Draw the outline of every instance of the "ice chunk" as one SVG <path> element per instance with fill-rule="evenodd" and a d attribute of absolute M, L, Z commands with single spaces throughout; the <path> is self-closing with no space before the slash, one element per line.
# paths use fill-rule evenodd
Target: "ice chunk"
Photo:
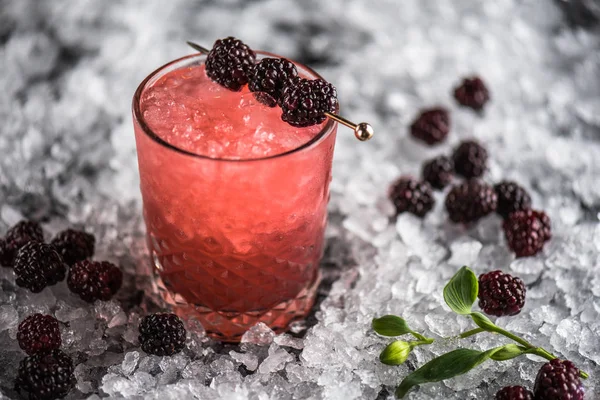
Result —
<path fill-rule="evenodd" d="M 241 339 L 241 343 L 246 343 L 262 345 L 268 345 L 274 340 L 275 334 L 265 323 L 259 322 L 254 326 L 244 333 Z"/>

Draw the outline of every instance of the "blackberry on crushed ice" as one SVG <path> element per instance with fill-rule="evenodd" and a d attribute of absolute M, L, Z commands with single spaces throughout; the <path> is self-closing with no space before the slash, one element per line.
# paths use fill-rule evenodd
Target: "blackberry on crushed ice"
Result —
<path fill-rule="evenodd" d="M 28 243 L 18 251 L 14 264 L 14 271 L 16 278 L 16 285 L 26 288 L 35 293 L 42 291 L 47 286 L 53 285 L 61 281 L 65 278 L 66 266 L 62 259 L 52 245 L 33 241 Z"/>
<path fill-rule="evenodd" d="M 583 400 L 585 392 L 583 385 L 579 376 L 579 370 L 572 362 L 567 360 L 553 359 L 542 366 L 536 377 L 534 389 L 534 400 Z"/>
<path fill-rule="evenodd" d="M 322 79 L 307 80 L 309 79 L 298 78 L 294 80 L 293 84 L 286 86 L 283 90 L 280 104 L 282 109 L 282 120 L 288 122 L 291 126 L 304 127 L 322 123 L 326 119 L 325 112 L 335 113 L 338 107 L 337 92 L 334 86 Z"/>
<path fill-rule="evenodd" d="M 73 387 L 75 383 L 73 362 L 69 356 L 59 349 L 55 349 L 37 353 L 22 360 L 19 366 L 15 383 L 15 389 L 19 391 L 25 397 L 31 400 L 49 400 L 61 398 L 67 395 Z"/>
<path fill-rule="evenodd" d="M 525 189 L 516 183 L 511 181 L 504 181 L 495 185 L 494 188 L 498 196 L 498 202 L 497 213 L 505 219 L 513 212 L 529 209 L 531 206 L 531 198 Z"/>
<path fill-rule="evenodd" d="M 71 266 L 77 262 L 93 257 L 95 245 L 95 237 L 87 232 L 70 229 L 67 229 L 57 234 L 51 243 L 62 257 L 67 265 Z"/>
<path fill-rule="evenodd" d="M 293 83 L 298 74 L 296 67 L 291 61 L 283 58 L 264 58 L 257 63 L 250 71 L 248 75 L 248 87 L 250 91 L 254 92 L 257 99 L 262 103 L 271 107 L 275 107 L 281 100 L 283 89 L 287 86 Z"/>
<path fill-rule="evenodd" d="M 452 181 L 454 168 L 452 160 L 445 156 L 440 156 L 426 162 L 423 166 L 422 171 L 423 179 L 429 183 L 433 188 L 442 189 L 448 185 Z"/>
<path fill-rule="evenodd" d="M 17 338 L 20 347 L 29 355 L 42 351 L 56 349 L 60 347 L 62 343 L 60 333 L 58 321 L 52 316 L 37 313 L 28 317 L 20 323 L 18 327 Z"/>
<path fill-rule="evenodd" d="M 207 56 L 205 64 L 207 76 L 217 83 L 233 91 L 239 91 L 248 81 L 248 73 L 252 69 L 255 62 L 256 56 L 255 52 L 241 41 L 233 37 L 228 37 L 223 39 L 219 39 L 214 43 L 213 47 Z"/>
<path fill-rule="evenodd" d="M 433 145 L 441 142 L 445 140 L 450 130 L 450 117 L 448 111 L 443 108 L 434 108 L 423 111 L 412 124 L 410 128 L 411 135 L 415 138 L 424 142 L 429 145 Z"/>
<path fill-rule="evenodd" d="M 472 179 L 454 186 L 447 195 L 445 201 L 445 207 L 448 213 L 450 220 L 456 223 L 468 224 L 474 222 L 495 211 L 497 206 L 497 195 L 491 186 L 476 179 Z"/>
<path fill-rule="evenodd" d="M 517 211 L 510 214 L 503 224 L 503 228 L 509 248 L 519 257 L 533 256 L 542 250 L 546 241 L 550 240 L 551 236 L 551 223 L 549 217 L 542 211 L 530 210 Z"/>
<path fill-rule="evenodd" d="M 183 323 L 179 317 L 174 314 L 164 313 L 146 315 L 140 322 L 139 331 L 139 340 L 142 348 L 146 353 L 161 356 L 169 356 L 180 352 L 184 347 L 187 333 Z"/>
<path fill-rule="evenodd" d="M 476 77 L 465 78 L 459 86 L 454 89 L 454 96 L 458 103 L 462 105 L 478 111 L 482 110 L 490 98 L 489 91 L 483 81 L 480 77 L 474 76 Z"/>
<path fill-rule="evenodd" d="M 502 272 L 497 270 L 479 276 L 479 306 L 486 314 L 496 316 L 510 316 L 519 314 L 525 303 L 526 291 L 524 283 L 521 279 Z"/>
<path fill-rule="evenodd" d="M 402 177 L 393 183 L 390 189 L 389 197 L 396 209 L 396 215 L 400 214 L 404 212 L 408 212 L 420 217 L 424 217 L 433 207 L 435 202 L 430 185 L 426 182 L 419 181 L 410 177 Z"/>
<path fill-rule="evenodd" d="M 43 242 L 44 240 L 42 228 L 39 223 L 31 221 L 24 221 L 19 222 L 8 230 L 4 238 L 0 240 L 0 264 L 5 267 L 12 267 L 18 250 L 30 241 L 34 241 Z"/>
<path fill-rule="evenodd" d="M 503 388 L 495 394 L 494 400 L 533 400 L 533 394 L 529 390 L 522 386 L 508 386 Z"/>
<path fill-rule="evenodd" d="M 483 175 L 487 167 L 488 154 L 486 149 L 479 143 L 473 140 L 468 140 L 460 143 L 458 147 L 454 151 L 452 156 L 456 173 L 466 178 L 475 178 Z"/>
<path fill-rule="evenodd" d="M 117 293 L 122 283 L 122 273 L 120 269 L 112 263 L 104 261 L 102 262 L 95 262 L 87 260 L 83 260 L 75 264 L 70 268 L 67 283 L 70 290 L 74 293 L 79 295 L 82 300 L 89 302 L 93 302 L 96 300 L 101 300 L 106 301 L 111 299 L 113 295 Z"/>

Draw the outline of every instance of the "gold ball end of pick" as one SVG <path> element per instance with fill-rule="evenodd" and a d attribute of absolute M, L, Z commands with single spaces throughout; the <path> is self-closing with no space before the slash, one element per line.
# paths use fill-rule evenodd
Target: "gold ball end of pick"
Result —
<path fill-rule="evenodd" d="M 363 122 L 358 124 L 354 130 L 355 135 L 358 140 L 362 141 L 366 141 L 370 140 L 373 136 L 374 135 L 374 131 L 371 125 L 367 123 Z"/>

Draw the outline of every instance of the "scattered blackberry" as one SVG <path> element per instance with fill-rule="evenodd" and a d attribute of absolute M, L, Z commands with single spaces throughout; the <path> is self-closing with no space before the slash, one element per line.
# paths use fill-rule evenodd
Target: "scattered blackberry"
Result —
<path fill-rule="evenodd" d="M 71 229 L 66 230 L 58 233 L 51 243 L 69 266 L 71 266 L 77 262 L 93 257 L 95 245 L 95 237 L 88 233 Z"/>
<path fill-rule="evenodd" d="M 96 300 L 101 300 L 106 301 L 111 299 L 114 294 L 118 291 L 122 283 L 122 272 L 118 267 L 109 262 L 95 262 L 87 260 L 83 260 L 75 264 L 70 268 L 67 283 L 70 290 L 74 293 L 79 295 L 82 300 L 89 302 L 93 302 Z"/>
<path fill-rule="evenodd" d="M 511 181 L 503 181 L 494 186 L 494 188 L 498 197 L 498 202 L 497 213 L 505 219 L 513 212 L 529 209 L 531 206 L 531 198 L 525 189 L 516 183 Z"/>
<path fill-rule="evenodd" d="M 73 362 L 71 358 L 59 349 L 54 349 L 48 351 L 40 352 L 28 357 L 21 361 L 15 383 L 15 389 L 19 391 L 30 400 L 49 400 L 65 397 L 75 383 Z"/>
<path fill-rule="evenodd" d="M 529 390 L 522 386 L 507 386 L 497 392 L 494 399 L 497 400 L 533 400 L 533 394 Z"/>
<path fill-rule="evenodd" d="M 579 375 L 579 371 L 572 362 L 566 360 L 555 359 L 544 364 L 539 371 L 536 378 L 534 389 L 534 400 L 584 400 L 584 388 Z"/>
<path fill-rule="evenodd" d="M 484 182 L 473 179 L 452 187 L 445 200 L 445 206 L 449 216 L 450 220 L 456 223 L 462 223 L 466 224 L 474 222 L 495 211 L 497 206 L 497 196 L 492 187 Z"/>
<path fill-rule="evenodd" d="M 448 111 L 442 108 L 434 108 L 423 111 L 412 124 L 410 128 L 410 131 L 413 137 L 426 143 L 430 146 L 441 142 L 445 140 L 450 130 L 450 119 Z"/>
<path fill-rule="evenodd" d="M 452 158 L 454 163 L 455 172 L 460 175 L 466 178 L 473 178 L 482 176 L 486 169 L 486 167 L 488 156 L 486 149 L 477 142 L 472 140 L 468 140 L 460 143 L 458 147 L 454 151 Z"/>
<path fill-rule="evenodd" d="M 8 230 L 0 245 L 0 264 L 6 267 L 12 267 L 18 250 L 30 241 L 34 241 L 43 242 L 44 240 L 42 228 L 39 223 L 31 221 L 21 221 Z"/>
<path fill-rule="evenodd" d="M 255 92 L 256 98 L 262 103 L 271 107 L 276 106 L 280 101 L 282 96 L 282 92 L 285 87 L 293 83 L 298 74 L 296 67 L 291 61 L 281 58 L 265 58 L 258 62 L 248 74 L 248 86 L 250 91 Z"/>
<path fill-rule="evenodd" d="M 212 49 L 207 56 L 205 64 L 207 76 L 217 83 L 233 91 L 239 91 L 248 81 L 248 74 L 255 62 L 256 55 L 248 46 L 241 41 L 233 37 L 226 38 L 217 40 L 214 44 Z"/>
<path fill-rule="evenodd" d="M 42 351 L 57 349 L 62 345 L 58 322 L 54 317 L 37 313 L 28 317 L 19 324 L 18 328 L 17 339 L 20 347 L 29 355 Z"/>
<path fill-rule="evenodd" d="M 35 293 L 42 291 L 47 286 L 53 285 L 61 281 L 65 278 L 66 266 L 61 257 L 51 245 L 33 241 L 28 243 L 18 251 L 14 264 L 14 270 L 17 285 L 26 288 Z"/>
<path fill-rule="evenodd" d="M 525 303 L 526 288 L 523 282 L 520 278 L 511 276 L 511 275 L 502 273 L 502 271 L 496 270 L 479 276 L 479 306 L 486 314 L 496 316 L 510 316 L 518 314 L 521 310 Z"/>
<path fill-rule="evenodd" d="M 310 80 L 304 79 L 296 79 L 293 84 L 286 86 L 283 90 L 280 104 L 282 109 L 282 120 L 287 122 L 291 125 L 299 127 L 304 127 L 319 124 L 325 120 L 325 112 L 335 113 L 338 107 L 337 92 L 334 86 L 327 82 L 321 79 Z"/>
<path fill-rule="evenodd" d="M 429 183 L 433 188 L 442 189 L 450 183 L 453 177 L 453 172 L 454 166 L 452 160 L 445 156 L 440 156 L 426 162 L 423 166 L 422 171 L 423 179 Z"/>
<path fill-rule="evenodd" d="M 523 257 L 532 256 L 541 251 L 544 245 L 551 237 L 551 225 L 549 217 L 543 211 L 529 210 L 512 212 L 504 222 L 503 227 L 507 242 L 511 250 L 515 253 L 517 257 Z"/>
<path fill-rule="evenodd" d="M 435 202 L 430 185 L 426 182 L 421 182 L 409 177 L 401 177 L 390 187 L 389 197 L 396 208 L 396 215 L 405 212 L 409 212 L 420 217 L 424 217 L 433 207 Z"/>
<path fill-rule="evenodd" d="M 489 91 L 483 81 L 478 77 L 472 77 L 470 78 L 465 78 L 460 85 L 454 91 L 454 96 L 458 102 L 460 104 L 478 111 L 482 110 L 487 102 L 489 101 L 490 97 Z"/>
<path fill-rule="evenodd" d="M 139 340 L 142 348 L 146 353 L 161 356 L 169 356 L 180 352 L 184 347 L 187 333 L 183 323 L 175 314 L 152 314 L 144 317 L 140 323 L 139 330 Z"/>

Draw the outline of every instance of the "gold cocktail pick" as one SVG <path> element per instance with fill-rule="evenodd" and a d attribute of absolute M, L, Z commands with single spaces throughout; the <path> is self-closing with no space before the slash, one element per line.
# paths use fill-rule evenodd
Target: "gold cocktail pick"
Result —
<path fill-rule="evenodd" d="M 325 112 L 325 115 L 329 118 L 338 122 L 352 129 L 354 132 L 356 138 L 361 141 L 366 141 L 372 138 L 374 134 L 374 131 L 371 125 L 365 122 L 362 122 L 357 124 L 343 117 L 329 112 Z M 192 48 L 203 54 L 208 54 L 210 50 L 193 42 L 187 41 L 186 43 Z"/>

